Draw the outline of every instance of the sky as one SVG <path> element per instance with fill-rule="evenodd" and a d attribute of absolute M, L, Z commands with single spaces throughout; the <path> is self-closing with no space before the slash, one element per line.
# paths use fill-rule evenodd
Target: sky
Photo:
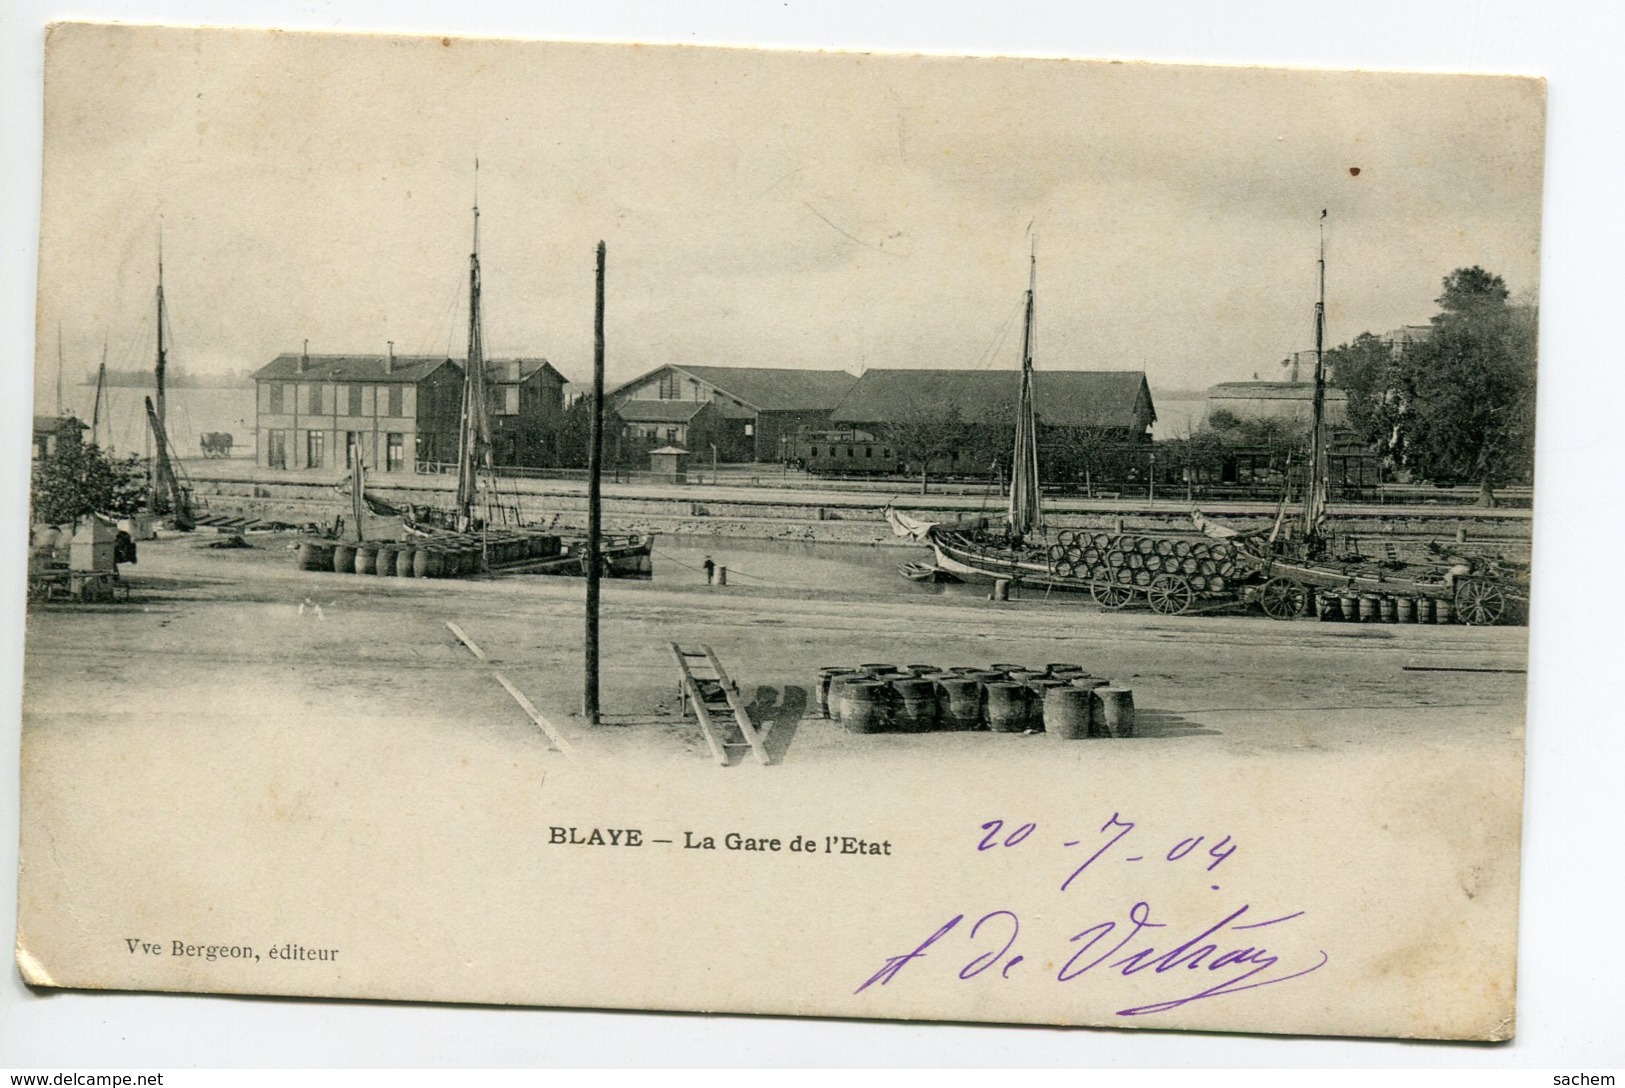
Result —
<path fill-rule="evenodd" d="M 607 370 L 612 384 L 665 364 L 837 367 L 1016 367 L 1030 253 L 1037 259 L 1036 365 L 1041 369 L 1144 369 L 1155 392 L 1281 374 L 1280 359 L 1312 346 L 1319 212 L 1325 208 L 1329 344 L 1427 319 L 1448 271 L 1475 263 L 1503 276 L 1515 293 L 1537 289 L 1544 87 L 1524 78 L 630 46 L 542 45 L 509 41 L 65 26 L 48 43 L 36 402 L 48 404 L 60 346 L 70 384 L 106 357 L 113 368 L 150 367 L 159 225 L 175 367 L 200 374 L 253 370 L 284 351 L 428 354 L 464 354 L 468 265 L 477 173 L 487 353 L 547 356 L 573 381 L 590 377 L 595 243 L 607 243 Z"/>

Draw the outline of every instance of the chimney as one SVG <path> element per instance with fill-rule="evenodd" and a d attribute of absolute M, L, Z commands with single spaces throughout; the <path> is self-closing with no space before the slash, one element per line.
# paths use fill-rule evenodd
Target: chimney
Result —
<path fill-rule="evenodd" d="M 384 373 L 388 375 L 392 374 L 394 370 L 394 362 L 393 341 L 387 341 L 388 349 L 384 366 Z"/>
<path fill-rule="evenodd" d="M 309 361 L 308 346 L 308 338 L 303 341 L 302 353 L 296 368 L 296 373 L 303 374 L 308 370 Z"/>

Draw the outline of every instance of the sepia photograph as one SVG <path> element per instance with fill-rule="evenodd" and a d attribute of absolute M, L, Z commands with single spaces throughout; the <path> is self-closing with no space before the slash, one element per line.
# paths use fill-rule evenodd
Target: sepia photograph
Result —
<path fill-rule="evenodd" d="M 23 665 L 18 972 L 33 987 L 1499 1042 L 1515 1036 L 1533 546 L 1546 84 L 1540 77 L 60 23 L 47 34 Z"/>

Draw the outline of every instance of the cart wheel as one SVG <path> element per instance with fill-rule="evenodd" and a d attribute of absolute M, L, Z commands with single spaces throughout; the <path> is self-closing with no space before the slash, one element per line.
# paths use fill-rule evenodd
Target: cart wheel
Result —
<path fill-rule="evenodd" d="M 1264 612 L 1272 618 L 1280 620 L 1289 620 L 1305 613 L 1309 595 L 1305 586 L 1288 578 L 1277 577 L 1269 580 L 1260 588 L 1258 597 Z"/>
<path fill-rule="evenodd" d="M 1457 586 L 1455 598 L 1456 614 L 1459 622 L 1469 625 L 1485 626 L 1498 624 L 1506 611 L 1507 600 L 1503 591 L 1497 584 L 1477 579 L 1468 579 Z"/>
<path fill-rule="evenodd" d="M 1186 580 L 1177 576 L 1164 574 L 1154 579 L 1147 592 L 1149 606 L 1156 612 L 1166 615 L 1176 615 L 1185 612 L 1191 605 L 1195 596 L 1194 590 Z"/>
<path fill-rule="evenodd" d="M 1090 589 L 1093 599 L 1102 606 L 1111 609 L 1120 609 L 1127 605 L 1135 596 L 1134 590 L 1128 586 L 1110 582 L 1096 581 L 1091 583 Z"/>

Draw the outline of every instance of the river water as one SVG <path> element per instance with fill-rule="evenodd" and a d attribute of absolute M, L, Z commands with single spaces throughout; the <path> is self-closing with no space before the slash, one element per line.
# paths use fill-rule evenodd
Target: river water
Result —
<path fill-rule="evenodd" d="M 174 387 L 166 392 L 166 427 L 175 450 L 185 459 L 201 456 L 201 438 L 204 433 L 221 432 L 233 435 L 232 457 L 253 458 L 255 450 L 255 386 L 247 384 L 241 387 L 217 388 Z M 121 454 L 144 454 L 151 449 L 143 400 L 152 390 L 123 386 L 109 387 L 101 425 L 100 445 Z M 95 386 L 72 386 L 64 389 L 64 409 L 89 424 L 95 403 Z M 41 406 L 36 409 L 48 413 L 54 406 Z"/>

